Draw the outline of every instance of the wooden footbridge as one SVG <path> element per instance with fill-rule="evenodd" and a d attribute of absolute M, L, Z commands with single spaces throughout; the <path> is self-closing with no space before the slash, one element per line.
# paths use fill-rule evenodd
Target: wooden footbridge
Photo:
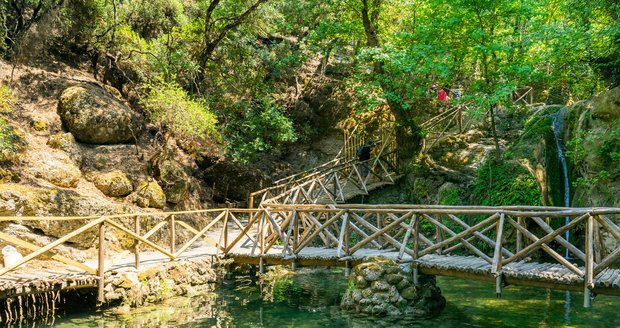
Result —
<path fill-rule="evenodd" d="M 585 291 L 584 305 L 589 306 L 592 293 L 620 295 L 620 270 L 614 268 L 620 256 L 620 246 L 607 254 L 600 245 L 602 239 L 613 239 L 617 245 L 620 240 L 620 227 L 614 222 L 620 218 L 620 208 L 493 207 L 386 205 L 264 205 L 261 209 L 218 209 L 183 212 L 128 214 L 97 217 L 75 217 L 55 218 L 23 217 L 19 220 L 59 220 L 80 223 L 79 228 L 44 246 L 36 246 L 15 237 L 1 234 L 3 241 L 32 251 L 16 263 L 0 270 L 0 297 L 6 298 L 59 289 L 99 286 L 99 297 L 102 302 L 105 272 L 128 263 L 110 263 L 104 237 L 107 230 L 114 230 L 134 240 L 132 265 L 141 266 L 141 258 L 148 257 L 150 262 L 174 260 L 190 256 L 225 256 L 241 263 L 311 265 L 350 267 L 371 257 L 379 256 L 403 262 L 411 262 L 414 267 L 414 280 L 419 273 L 496 281 L 497 293 L 508 283 L 549 288 Z M 81 262 L 57 254 L 58 247 L 82 234 L 95 234 L 99 236 L 99 255 L 97 259 Z M 42 257 L 55 262 L 54 270 L 35 270 L 29 262 Z M 576 261 L 567 261 L 561 253 L 567 249 Z M 167 235 L 165 243 L 151 240 L 156 235 Z M 567 241 L 563 234 L 568 231 L 579 237 Z M 15 220 L 15 217 L 2 217 L 2 221 Z"/>
<path fill-rule="evenodd" d="M 398 177 L 394 162 L 393 141 L 381 139 L 379 150 L 374 157 L 363 163 L 356 160 L 352 152 L 361 142 L 351 140 L 345 155 L 320 167 L 277 181 L 275 185 L 252 194 L 249 209 L 214 209 L 178 212 L 137 213 L 84 217 L 0 217 L 0 222 L 61 221 L 74 228 L 46 245 L 37 245 L 7 233 L 0 233 L 1 243 L 15 245 L 24 255 L 22 259 L 0 270 L 0 300 L 76 288 L 98 287 L 98 301 L 104 302 L 105 272 L 130 265 L 135 267 L 198 256 L 228 257 L 237 262 L 260 265 L 278 264 L 351 267 L 372 257 L 384 257 L 413 265 L 414 283 L 420 273 L 495 281 L 497 294 L 508 284 L 584 291 L 584 306 L 590 306 L 593 294 L 620 295 L 620 227 L 620 208 L 500 207 L 341 204 L 354 197 L 394 182 Z M 85 261 L 79 261 L 61 252 L 61 247 L 85 235 L 97 240 L 98 257 Z M 110 232 L 133 240 L 132 256 L 114 260 L 105 243 Z M 573 238 L 565 238 L 568 231 Z M 617 246 L 609 252 L 609 245 Z"/>

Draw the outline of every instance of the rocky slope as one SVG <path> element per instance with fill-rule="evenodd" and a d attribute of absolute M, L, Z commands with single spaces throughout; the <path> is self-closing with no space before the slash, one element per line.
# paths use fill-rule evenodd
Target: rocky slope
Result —
<path fill-rule="evenodd" d="M 58 63 L 49 64 L 45 67 L 14 67 L 0 60 L 0 83 L 9 86 L 15 101 L 3 116 L 25 146 L 13 160 L 2 163 L 0 191 L 0 216 L 86 216 L 162 210 L 198 209 L 208 206 L 212 193 L 199 178 L 200 172 L 193 159 L 174 143 L 169 146 L 168 156 L 159 156 L 161 146 L 143 114 L 128 105 L 115 89 L 102 85 L 80 70 Z M 36 222 L 20 221 L 14 223 L 0 222 L 0 229 L 11 234 L 28 235 L 27 240 L 40 244 L 46 240 L 43 236 L 59 237 L 81 225 L 83 221 L 62 222 L 54 221 Z M 94 233 L 70 240 L 82 249 L 93 247 Z M 108 235 L 113 246 L 121 247 L 122 236 Z"/>

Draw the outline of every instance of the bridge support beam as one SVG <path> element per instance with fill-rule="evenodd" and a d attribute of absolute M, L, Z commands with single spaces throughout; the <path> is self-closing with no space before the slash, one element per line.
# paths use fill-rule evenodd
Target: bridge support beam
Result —
<path fill-rule="evenodd" d="M 592 297 L 590 287 L 589 289 L 587 285 L 584 290 L 584 308 L 590 308 L 592 305 Z"/>
<path fill-rule="evenodd" d="M 496 282 L 496 297 L 499 298 L 501 297 L 503 285 L 503 278 L 501 274 L 497 274 L 495 278 Z"/>
<path fill-rule="evenodd" d="M 265 265 L 263 257 L 261 256 L 259 260 L 259 272 L 262 274 L 266 273 L 265 272 Z"/>
<path fill-rule="evenodd" d="M 344 271 L 345 277 L 349 277 L 351 275 L 352 271 L 352 266 L 350 261 L 346 261 L 345 265 L 345 269 Z"/>

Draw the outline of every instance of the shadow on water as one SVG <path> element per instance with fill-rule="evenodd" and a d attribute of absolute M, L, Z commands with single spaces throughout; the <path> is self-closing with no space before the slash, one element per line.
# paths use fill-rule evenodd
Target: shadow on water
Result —
<path fill-rule="evenodd" d="M 301 268 L 296 273 L 273 280 L 270 286 L 262 286 L 249 276 L 238 276 L 221 284 L 214 292 L 188 297 L 172 298 L 161 304 L 143 307 L 120 314 L 110 310 L 97 313 L 87 313 L 62 316 L 54 321 L 53 327 L 281 327 L 513 327 L 620 327 L 620 298 L 608 296 L 597 296 L 591 309 L 586 309 L 575 303 L 567 312 L 565 292 L 510 286 L 505 289 L 502 298 L 495 298 L 494 283 L 481 282 L 439 277 L 438 282 L 448 302 L 446 309 L 439 317 L 423 320 L 407 320 L 402 317 L 391 319 L 348 314 L 339 310 L 340 299 L 348 285 L 342 269 L 325 269 Z M 582 300 L 582 295 L 577 293 L 569 293 L 573 300 Z M 23 327 L 33 327 L 24 322 Z"/>

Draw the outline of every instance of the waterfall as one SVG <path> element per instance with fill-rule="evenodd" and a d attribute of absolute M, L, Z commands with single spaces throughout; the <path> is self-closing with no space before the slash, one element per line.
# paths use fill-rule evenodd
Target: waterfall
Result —
<path fill-rule="evenodd" d="M 552 115 L 552 128 L 554 135 L 556 143 L 558 158 L 560 162 L 563 180 L 563 207 L 570 207 L 570 187 L 568 173 L 567 163 L 565 153 L 563 146 L 562 141 L 563 122 L 564 118 L 561 110 L 556 113 Z M 565 233 L 565 238 L 568 242 L 569 237 L 569 233 L 568 229 Z M 569 224 L 571 218 L 567 217 L 565 219 L 565 224 Z M 566 249 L 565 256 L 567 259 L 569 256 L 568 249 Z"/>
<path fill-rule="evenodd" d="M 561 166 L 563 181 L 563 207 L 570 207 L 570 189 L 567 164 L 564 150 L 562 142 L 562 135 L 564 119 L 562 114 L 562 110 L 560 110 L 552 115 L 552 128 L 554 135 L 558 156 Z M 570 326 L 571 322 L 570 311 L 571 313 L 571 296 L 569 291 L 566 291 L 565 300 L 565 324 Z M 565 238 L 567 242 L 569 241 L 570 233 L 568 229 L 565 233 Z M 568 248 L 565 249 L 565 258 L 568 259 L 570 254 Z M 564 220 L 566 225 L 570 223 L 570 219 L 567 215 Z"/>

